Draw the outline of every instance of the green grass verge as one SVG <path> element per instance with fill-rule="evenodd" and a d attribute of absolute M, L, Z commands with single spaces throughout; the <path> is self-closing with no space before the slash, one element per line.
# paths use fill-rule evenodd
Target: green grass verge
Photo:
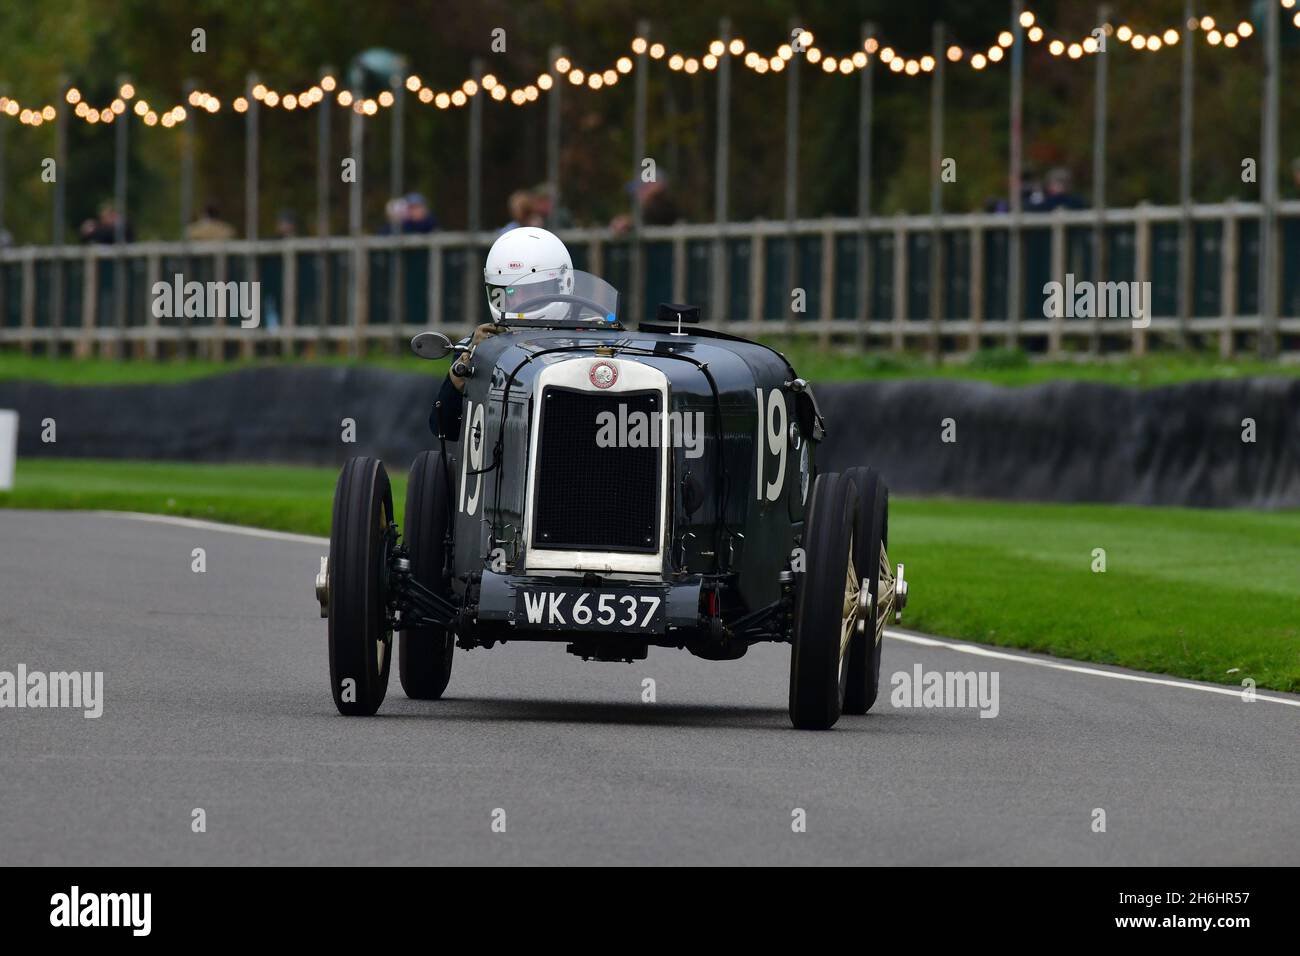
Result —
<path fill-rule="evenodd" d="M 324 536 L 329 535 L 336 469 L 313 467 L 137 462 L 82 459 L 18 459 L 14 491 L 0 493 L 0 508 L 116 510 L 166 514 Z M 403 514 L 405 475 L 391 474 L 397 515 Z"/>
<path fill-rule="evenodd" d="M 1300 589 L 1300 512 L 1256 512 L 894 499 L 891 517 L 892 558 L 906 563 L 913 596 L 906 623 L 925 632 L 1229 684 L 1251 677 L 1261 687 L 1300 692 L 1300 620 L 1295 601 Z M 116 509 L 180 515 L 327 536 L 336 470 L 325 468 L 26 459 L 19 461 L 16 490 L 0 494 L 0 507 Z M 405 475 L 393 474 L 395 505 L 402 515 Z M 1106 573 L 1093 573 L 1094 548 L 1106 550 Z"/>
<path fill-rule="evenodd" d="M 1269 375 L 1300 376 L 1300 365 L 1282 365 L 1249 360 L 1226 362 L 1212 356 L 1186 353 L 1157 354 L 1142 358 L 1101 362 L 1084 360 L 1044 362 L 1031 359 L 1022 352 L 1002 349 L 985 350 L 965 359 L 948 359 L 939 365 L 920 355 L 865 352 L 844 346 L 823 347 L 811 341 L 776 337 L 765 341 L 784 352 L 801 375 L 815 382 L 918 378 L 946 378 L 984 381 L 1007 386 L 1021 386 L 1062 379 L 1098 382 L 1135 387 L 1150 387 L 1196 380 Z M 181 382 L 254 366 L 317 365 L 362 365 L 441 375 L 447 362 L 431 364 L 413 356 L 374 355 L 363 359 L 342 358 L 217 362 L 198 360 L 167 361 L 57 358 L 24 355 L 12 350 L 0 352 L 0 380 L 31 380 L 74 385 L 154 384 Z"/>
<path fill-rule="evenodd" d="M 1252 677 L 1261 687 L 1300 692 L 1300 513 L 926 500 L 894 500 L 891 512 L 891 557 L 905 561 L 915 597 L 907 611 L 907 624 L 923 631 L 1226 684 Z M 1106 573 L 1093 573 L 1094 549 L 1105 550 Z"/>
<path fill-rule="evenodd" d="M 106 385 L 173 384 L 254 367 L 294 367 L 311 366 L 326 367 L 359 366 L 383 368 L 442 376 L 450 362 L 446 359 L 434 362 L 411 355 L 396 356 L 377 355 L 361 359 L 342 357 L 287 359 L 236 360 L 222 362 L 196 359 L 166 360 L 89 358 L 83 359 L 26 355 L 12 350 L 0 350 L 0 381 L 38 381 L 61 385 Z"/>

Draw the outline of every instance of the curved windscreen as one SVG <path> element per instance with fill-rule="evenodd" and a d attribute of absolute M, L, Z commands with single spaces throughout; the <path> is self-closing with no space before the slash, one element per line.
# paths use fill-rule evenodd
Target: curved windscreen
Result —
<path fill-rule="evenodd" d="M 618 291 L 603 279 L 585 272 L 574 270 L 563 270 L 532 283 L 511 285 L 486 285 L 489 304 L 502 312 L 504 324 L 534 324 L 575 323 L 613 325 L 618 321 Z"/>

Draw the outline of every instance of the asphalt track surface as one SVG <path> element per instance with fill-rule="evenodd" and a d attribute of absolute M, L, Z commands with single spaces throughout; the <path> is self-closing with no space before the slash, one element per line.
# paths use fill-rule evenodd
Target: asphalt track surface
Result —
<path fill-rule="evenodd" d="M 410 702 L 392 674 L 387 700 L 375 718 L 341 718 L 329 698 L 325 623 L 318 617 L 311 582 L 325 547 L 316 539 L 254 534 L 114 514 L 0 512 L 0 670 L 103 670 L 105 705 L 99 720 L 69 710 L 0 710 L 0 858 L 6 864 L 1077 864 L 1300 864 L 1300 697 L 1269 692 L 1251 704 L 1219 688 L 895 632 L 885 643 L 883 672 L 997 670 L 1000 713 L 984 720 L 975 709 L 896 708 L 885 695 L 867 717 L 844 717 L 830 733 L 795 732 L 786 718 L 788 649 L 761 645 L 740 662 L 705 662 L 680 651 L 657 649 L 636 665 L 584 663 L 556 645 L 519 644 L 457 653 L 446 700 Z M 655 679 L 657 703 L 642 703 L 642 680 Z M 195 547 L 206 549 L 206 573 L 190 570 Z M 206 833 L 190 829 L 195 807 L 206 813 Z M 1092 832 L 1095 807 L 1106 813 L 1106 833 Z M 806 813 L 806 833 L 791 828 L 797 808 Z M 497 809 L 505 811 L 505 833 L 491 829 Z"/>

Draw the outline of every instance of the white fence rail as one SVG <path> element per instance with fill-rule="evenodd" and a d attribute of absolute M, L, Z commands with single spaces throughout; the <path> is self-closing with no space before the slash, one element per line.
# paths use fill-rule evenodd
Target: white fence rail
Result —
<path fill-rule="evenodd" d="M 625 292 L 624 321 L 650 316 L 660 300 L 701 304 L 707 324 L 745 335 L 783 335 L 853 340 L 865 347 L 959 352 L 990 345 L 1019 347 L 1050 355 L 1079 351 L 1130 351 L 1184 344 L 1231 354 L 1256 350 L 1267 335 L 1288 355 L 1300 354 L 1300 202 L 1279 203 L 1274 318 L 1261 318 L 1259 290 L 1259 203 L 1249 203 L 1010 214 L 955 214 L 646 227 L 635 239 L 601 229 L 564 232 L 578 268 L 600 274 Z M 411 334 L 428 327 L 460 332 L 487 318 L 480 269 L 493 233 L 444 232 L 425 235 L 17 248 L 0 251 L 0 345 L 37 353 L 238 356 L 400 349 Z M 1129 319 L 1046 316 L 1043 285 L 1078 280 L 1150 282 L 1150 325 L 1137 329 Z M 159 316 L 154 308 L 156 283 L 173 284 L 177 275 L 183 283 L 259 282 L 260 325 L 243 329 L 238 315 Z M 1023 314 L 1007 315 L 1010 257 L 1018 259 Z"/>

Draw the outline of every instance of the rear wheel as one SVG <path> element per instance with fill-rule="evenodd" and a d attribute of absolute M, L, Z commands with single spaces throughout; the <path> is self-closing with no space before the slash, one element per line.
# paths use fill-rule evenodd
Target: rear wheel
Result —
<path fill-rule="evenodd" d="M 444 573 L 451 498 L 448 464 L 441 452 L 426 451 L 417 456 L 411 467 L 407 489 L 404 539 L 407 546 L 413 579 L 444 598 L 451 599 L 450 587 Z M 398 646 L 399 676 L 403 690 L 412 699 L 435 700 L 441 697 L 449 681 L 454 649 L 454 635 L 450 630 L 438 628 L 408 628 L 400 633 Z"/>
<path fill-rule="evenodd" d="M 330 594 L 328 615 L 330 671 L 333 697 L 340 714 L 373 716 L 385 697 L 390 668 L 392 633 L 388 626 L 388 581 L 389 561 L 396 537 L 390 482 L 379 459 L 361 457 L 349 459 L 340 473 L 335 494 L 328 571 Z"/>
<path fill-rule="evenodd" d="M 796 603 L 791 667 L 789 712 L 793 725 L 801 729 L 828 729 L 840 717 L 846 687 L 849 641 L 855 630 L 859 612 L 859 581 L 853 555 L 853 530 L 857 513 L 857 491 L 852 481 L 845 475 L 833 473 L 819 475 L 813 488 L 805 542 L 805 568 Z"/>
<path fill-rule="evenodd" d="M 880 610 L 882 563 L 888 563 L 884 556 L 888 542 L 888 489 L 878 473 L 872 468 L 856 467 L 845 473 L 855 484 L 858 496 L 858 515 L 855 533 L 855 566 L 870 596 L 870 600 L 850 641 L 844 708 L 846 714 L 864 714 L 873 706 L 878 694 L 883 636 L 879 624 L 883 622 Z"/>

